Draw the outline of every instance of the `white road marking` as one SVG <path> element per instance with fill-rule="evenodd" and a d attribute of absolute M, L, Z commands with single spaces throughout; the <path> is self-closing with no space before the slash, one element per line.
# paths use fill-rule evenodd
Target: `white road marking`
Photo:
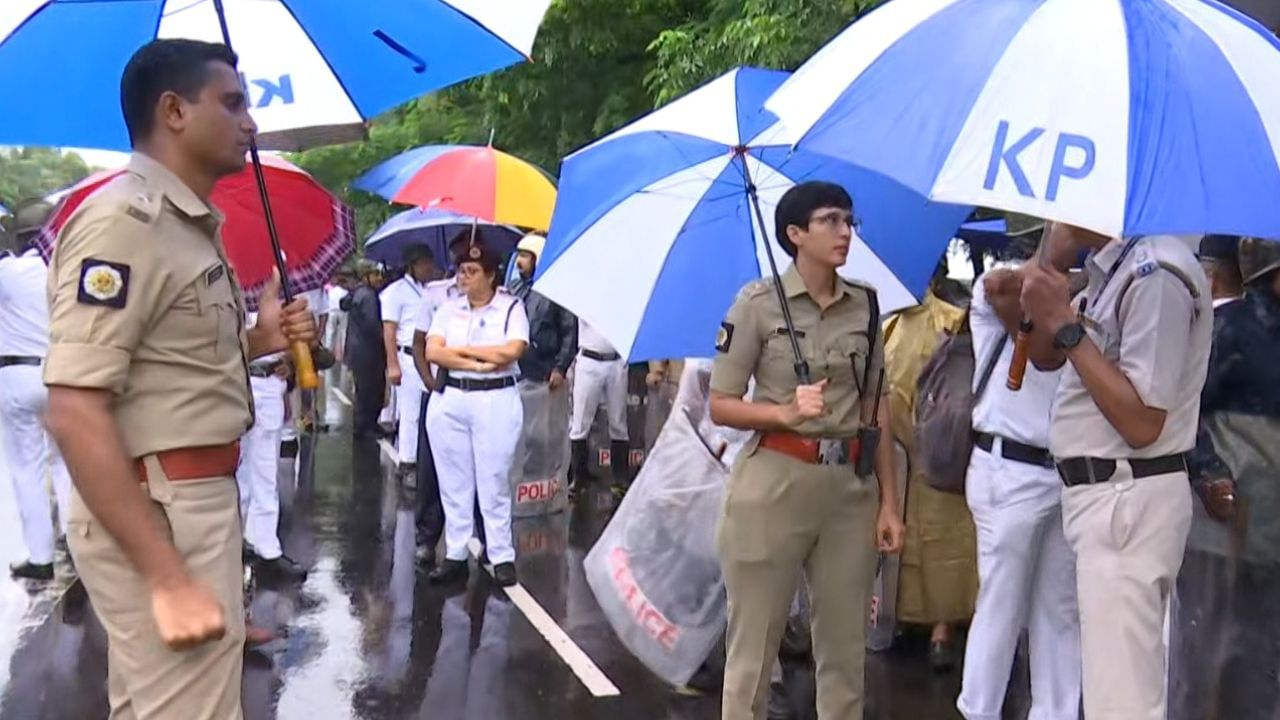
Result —
<path fill-rule="evenodd" d="M 353 405 L 352 401 L 347 395 L 337 388 L 333 388 L 332 391 L 335 397 L 342 403 L 349 407 Z"/>
<path fill-rule="evenodd" d="M 620 696 L 621 692 L 616 686 L 566 633 L 521 584 L 517 584 L 504 590 L 515 605 L 579 679 L 594 697 Z M 473 556 L 479 558 L 482 548 L 477 538 L 472 538 L 467 545 Z M 485 566 L 486 572 L 492 573 L 491 566 Z"/>

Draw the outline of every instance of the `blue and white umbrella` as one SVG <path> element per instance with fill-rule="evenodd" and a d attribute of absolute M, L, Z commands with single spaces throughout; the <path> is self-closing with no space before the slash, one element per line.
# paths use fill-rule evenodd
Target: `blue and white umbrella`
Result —
<path fill-rule="evenodd" d="M 835 157 L 891 176 L 934 200 L 999 208 L 1085 227 L 1109 235 L 1226 233 L 1280 238 L 1280 41 L 1251 19 L 1213 0 L 893 0 L 853 24 L 806 63 L 766 104 L 802 136 L 798 148 Z"/>
<path fill-rule="evenodd" d="M 365 2 L 302 0 L 222 0 L 232 45 L 237 52 L 253 115 L 259 126 L 261 148 L 291 150 L 360 136 L 364 122 L 399 104 L 444 87 L 521 62 L 530 56 L 535 35 L 551 0 L 372 0 Z M 87 2 L 79 0 L 3 0 L 0 4 L 0 71 L 7 97 L 21 100 L 22 112 L 0 112 L 0 143 L 128 150 L 129 143 L 120 110 L 119 81 L 126 62 L 139 47 L 156 38 L 183 38 L 223 42 L 214 0 L 142 0 Z"/>
<path fill-rule="evenodd" d="M 452 259 L 449 254 L 448 243 L 460 231 L 474 231 L 478 239 L 504 257 L 513 250 L 523 235 L 518 229 L 439 209 L 410 209 L 391 217 L 370 236 L 364 247 L 365 257 L 392 267 L 403 265 L 403 252 L 412 245 L 425 245 L 431 250 L 438 266 L 452 270 Z"/>
<path fill-rule="evenodd" d="M 791 153 L 791 138 L 772 114 L 760 111 L 763 102 L 788 75 L 782 72 L 739 68 L 567 158 L 562 166 L 560 190 L 535 289 L 583 318 L 632 361 L 659 358 L 707 357 L 713 355 L 716 330 L 741 286 L 770 272 L 765 242 L 771 244 L 781 272 L 790 260 L 772 238 L 774 210 L 782 194 L 798 182 L 815 178 L 840 183 L 851 192 L 861 224 L 842 274 L 872 282 L 880 291 L 883 310 L 888 311 L 917 303 L 951 237 L 971 209 L 927 204 L 922 196 L 885 177 L 810 153 Z M 767 228 L 758 228 L 748 193 L 748 177 L 756 186 Z"/>

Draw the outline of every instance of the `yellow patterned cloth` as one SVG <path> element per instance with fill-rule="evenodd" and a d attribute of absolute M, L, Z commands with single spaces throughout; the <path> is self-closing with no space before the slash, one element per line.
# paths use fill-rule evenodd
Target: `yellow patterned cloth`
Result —
<path fill-rule="evenodd" d="M 978 588 L 975 527 L 964 497 L 934 490 L 928 485 L 914 460 L 913 422 L 919 374 L 941 342 L 945 333 L 957 331 L 963 323 L 965 311 L 941 300 L 929 291 L 921 304 L 897 314 L 885 322 L 887 379 L 890 387 L 894 438 L 903 444 L 912 458 L 906 505 L 906 542 L 901 561 L 897 612 L 899 621 L 932 625 L 939 622 L 967 621 L 973 614 Z"/>

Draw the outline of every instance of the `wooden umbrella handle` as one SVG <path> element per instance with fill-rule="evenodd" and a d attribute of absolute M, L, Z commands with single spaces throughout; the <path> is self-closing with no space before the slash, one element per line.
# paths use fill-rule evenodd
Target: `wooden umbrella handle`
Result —
<path fill-rule="evenodd" d="M 299 341 L 292 344 L 291 351 L 297 379 L 298 387 L 304 390 L 313 390 L 319 388 L 319 379 L 314 364 L 310 349 L 306 343 Z"/>
<path fill-rule="evenodd" d="M 1006 386 L 1011 391 L 1019 391 L 1022 387 L 1029 358 L 1031 323 L 1027 321 L 1023 321 L 1019 328 L 1010 365 Z"/>

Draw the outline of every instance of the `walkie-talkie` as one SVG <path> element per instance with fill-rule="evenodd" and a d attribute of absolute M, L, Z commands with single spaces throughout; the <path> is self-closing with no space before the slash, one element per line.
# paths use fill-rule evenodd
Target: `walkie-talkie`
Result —
<path fill-rule="evenodd" d="M 860 477 L 868 477 L 874 472 L 874 461 L 880 440 L 882 430 L 878 424 L 878 412 L 882 394 L 885 371 L 882 367 L 879 374 L 874 403 L 873 414 L 869 422 L 860 428 L 858 434 L 858 453 L 855 466 L 855 472 Z"/>

